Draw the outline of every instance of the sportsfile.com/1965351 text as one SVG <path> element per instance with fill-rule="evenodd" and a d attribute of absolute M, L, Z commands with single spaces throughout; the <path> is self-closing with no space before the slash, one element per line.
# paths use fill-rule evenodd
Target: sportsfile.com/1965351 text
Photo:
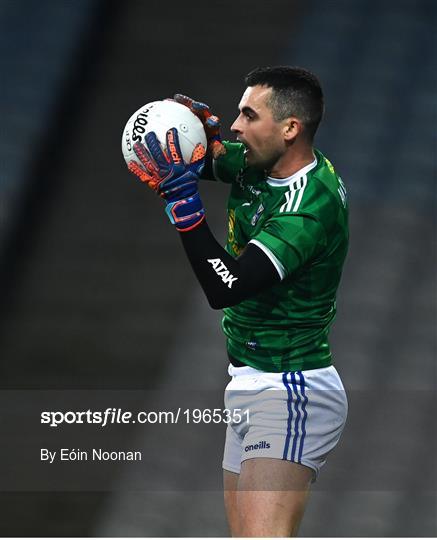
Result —
<path fill-rule="evenodd" d="M 93 424 L 103 427 L 119 424 L 176 424 L 180 423 L 193 424 L 238 424 L 250 421 L 250 409 L 202 408 L 185 408 L 179 407 L 173 410 L 161 411 L 154 410 L 133 412 L 124 410 L 120 408 L 111 407 L 104 410 L 60 411 L 41 411 L 40 422 L 50 427 L 59 427 L 66 424 Z"/>

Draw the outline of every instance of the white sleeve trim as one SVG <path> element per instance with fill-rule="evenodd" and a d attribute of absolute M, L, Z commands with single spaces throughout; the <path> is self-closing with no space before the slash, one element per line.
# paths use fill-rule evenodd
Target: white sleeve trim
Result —
<path fill-rule="evenodd" d="M 275 267 L 278 273 L 281 280 L 282 281 L 285 277 L 285 271 L 284 267 L 280 261 L 278 259 L 267 247 L 257 240 L 256 239 L 252 239 L 249 243 L 251 243 L 255 245 L 265 253 Z"/>

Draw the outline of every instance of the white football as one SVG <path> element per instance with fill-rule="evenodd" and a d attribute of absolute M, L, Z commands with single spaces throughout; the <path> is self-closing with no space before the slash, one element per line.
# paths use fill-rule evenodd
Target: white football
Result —
<path fill-rule="evenodd" d="M 162 148 L 166 148 L 166 132 L 171 128 L 176 128 L 178 132 L 180 145 L 183 158 L 186 163 L 190 162 L 192 153 L 197 144 L 200 143 L 206 148 L 207 141 L 204 129 L 201 121 L 185 106 L 173 101 L 166 100 L 151 102 L 138 109 L 129 119 L 124 129 L 122 137 L 122 150 L 125 161 L 128 163 L 133 160 L 140 163 L 133 150 L 134 143 L 138 141 L 145 142 L 144 138 L 147 133 L 153 131 L 161 144 Z"/>

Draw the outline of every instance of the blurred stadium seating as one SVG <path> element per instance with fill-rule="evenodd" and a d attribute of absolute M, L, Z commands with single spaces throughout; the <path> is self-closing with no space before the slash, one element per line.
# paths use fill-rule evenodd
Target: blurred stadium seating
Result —
<path fill-rule="evenodd" d="M 0 107 L 2 126 L 0 137 L 0 249 L 4 252 L 8 240 L 21 215 L 22 199 L 27 196 L 32 180 L 29 173 L 40 153 L 45 151 L 44 142 L 49 134 L 49 129 L 55 125 L 55 117 L 70 80 L 70 71 L 84 36 L 89 29 L 90 22 L 99 5 L 99 0 L 78 0 L 74 2 L 37 1 L 17 2 L 10 0 L 2 0 L 0 7 L 0 63 L 2 71 L 2 83 L 0 89 Z M 63 129 L 56 135 L 61 139 Z"/>

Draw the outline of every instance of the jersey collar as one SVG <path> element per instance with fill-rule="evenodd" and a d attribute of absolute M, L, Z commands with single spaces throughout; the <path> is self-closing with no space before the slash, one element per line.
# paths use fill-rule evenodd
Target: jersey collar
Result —
<path fill-rule="evenodd" d="M 286 178 L 282 178 L 280 179 L 271 177 L 267 177 L 267 182 L 270 186 L 275 187 L 282 187 L 290 185 L 297 179 L 303 176 L 315 167 L 317 166 L 317 157 L 314 157 L 313 161 L 292 175 Z"/>

